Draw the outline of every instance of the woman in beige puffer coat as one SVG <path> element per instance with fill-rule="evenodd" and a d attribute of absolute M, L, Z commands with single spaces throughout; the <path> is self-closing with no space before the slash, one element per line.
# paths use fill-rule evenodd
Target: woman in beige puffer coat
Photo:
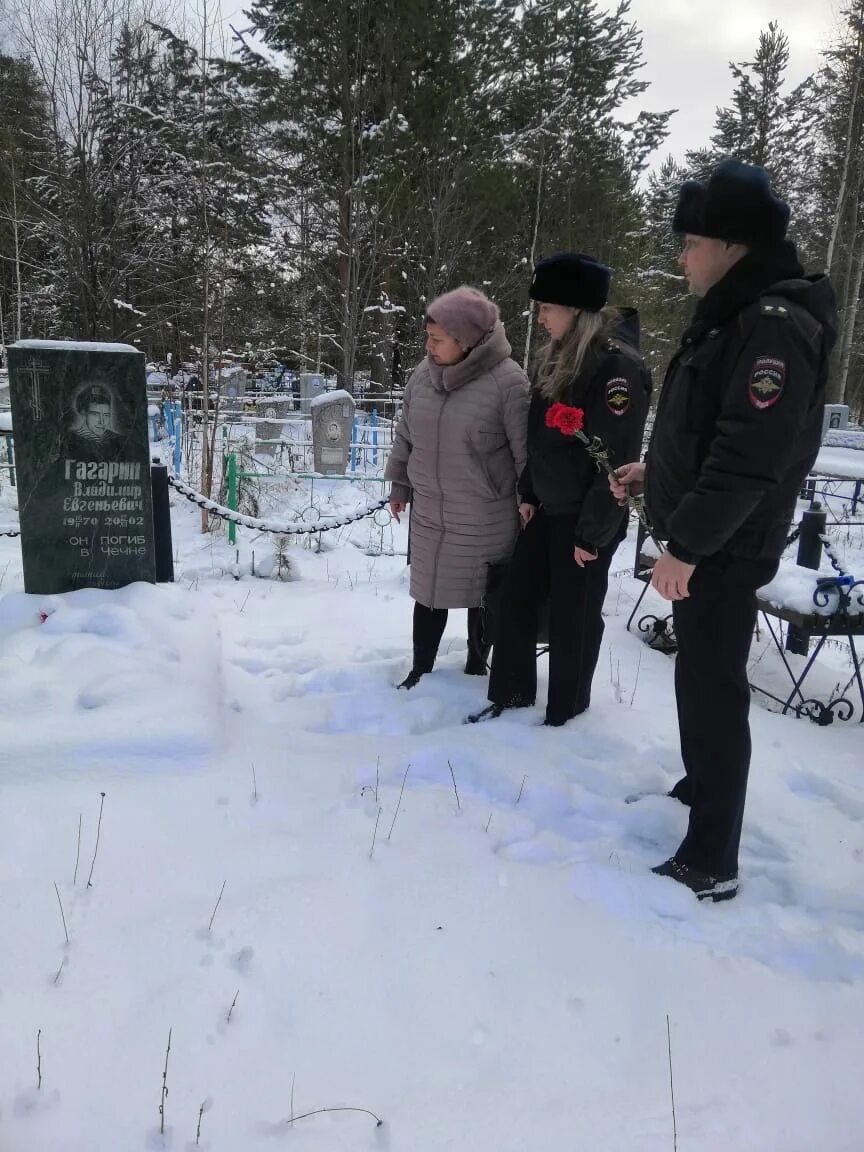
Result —
<path fill-rule="evenodd" d="M 434 300 L 426 314 L 426 359 L 417 367 L 406 386 L 401 415 L 385 474 L 391 482 L 390 507 L 397 519 L 410 502 L 410 594 L 415 601 L 412 671 L 399 687 L 411 688 L 433 667 L 450 608 L 469 609 L 467 674 L 484 675 L 488 650 L 482 644 L 479 607 L 486 588 L 488 566 L 509 559 L 518 531 L 517 481 L 525 464 L 528 406 L 528 379 L 514 360 L 495 304 L 474 288 L 461 287 Z"/>

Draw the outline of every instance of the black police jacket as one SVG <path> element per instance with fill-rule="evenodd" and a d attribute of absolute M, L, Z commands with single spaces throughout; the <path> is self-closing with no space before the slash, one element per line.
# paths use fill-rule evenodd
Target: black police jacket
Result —
<path fill-rule="evenodd" d="M 574 518 L 574 545 L 594 552 L 610 544 L 625 531 L 626 513 L 610 495 L 607 474 L 599 470 L 579 438 L 546 426 L 546 416 L 553 403 L 533 387 L 528 420 L 527 463 L 519 482 L 520 500 L 541 508 L 549 515 Z M 582 371 L 557 402 L 584 410 L 584 434 L 601 439 L 614 466 L 639 458 L 650 397 L 651 382 L 649 373 L 639 353 L 639 319 L 635 309 L 625 309 L 609 338 L 588 353 Z"/>
<path fill-rule="evenodd" d="M 831 285 L 826 276 L 805 277 L 795 258 L 790 279 L 771 278 L 778 268 L 788 270 L 795 251 L 789 244 L 777 263 L 747 255 L 705 298 L 668 369 L 658 405 L 646 462 L 645 500 L 648 516 L 674 556 L 692 563 L 723 550 L 740 557 L 778 559 L 783 552 L 801 484 L 812 467 L 820 446 L 828 357 L 836 335 L 836 310 Z"/>

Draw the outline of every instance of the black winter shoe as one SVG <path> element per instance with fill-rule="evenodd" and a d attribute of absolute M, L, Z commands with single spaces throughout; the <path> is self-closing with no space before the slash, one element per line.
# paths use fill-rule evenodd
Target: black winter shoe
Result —
<path fill-rule="evenodd" d="M 645 790 L 645 791 L 632 793 L 625 796 L 624 801 L 627 804 L 633 804 L 652 797 L 668 797 L 671 793 Z"/>
<path fill-rule="evenodd" d="M 475 724 L 498 718 L 504 710 L 501 706 L 494 704 L 490 704 L 478 712 L 467 716 L 464 722 L 467 724 Z"/>
<path fill-rule="evenodd" d="M 652 869 L 652 873 L 670 878 L 691 890 L 700 901 L 709 898 L 716 902 L 732 899 L 736 896 L 738 889 L 738 876 L 715 877 L 699 871 L 679 862 L 674 857 Z"/>
<path fill-rule="evenodd" d="M 469 653 L 464 670 L 465 675 L 480 676 L 486 676 L 488 671 L 486 660 L 481 656 L 475 653 Z"/>
<path fill-rule="evenodd" d="M 505 710 L 517 708 L 532 708 L 535 702 L 515 695 L 507 704 L 503 705 L 492 703 L 488 705 L 479 712 L 466 717 L 465 723 L 475 724 L 500 717 Z"/>
<path fill-rule="evenodd" d="M 571 720 L 587 711 L 588 705 L 576 708 L 567 715 L 557 714 L 550 714 L 547 712 L 544 722 L 544 726 L 553 727 L 561 727 L 567 724 Z"/>
<path fill-rule="evenodd" d="M 667 794 L 668 797 L 673 798 L 688 807 L 692 807 L 693 791 L 692 780 L 686 776 L 678 780 L 674 786 Z"/>
<path fill-rule="evenodd" d="M 403 689 L 408 690 L 413 689 L 419 682 L 423 675 L 424 674 L 413 669 L 402 682 L 397 685 L 397 690 Z"/>

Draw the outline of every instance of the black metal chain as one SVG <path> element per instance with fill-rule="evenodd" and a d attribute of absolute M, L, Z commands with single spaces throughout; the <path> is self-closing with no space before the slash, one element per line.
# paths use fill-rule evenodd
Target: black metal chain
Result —
<path fill-rule="evenodd" d="M 789 547 L 799 539 L 802 526 L 800 522 L 798 525 L 787 538 L 785 547 Z"/>
<path fill-rule="evenodd" d="M 168 483 L 188 500 L 220 519 L 233 522 L 256 531 L 280 535 L 311 535 L 348 526 L 376 514 L 388 504 L 387 500 L 383 499 L 359 512 L 322 523 L 275 526 L 257 518 L 246 516 L 211 500 L 174 477 L 168 476 Z"/>
<path fill-rule="evenodd" d="M 300 524 L 277 527 L 222 506 L 198 493 L 173 477 L 169 477 L 169 484 L 187 499 L 220 519 L 234 522 L 257 531 L 278 535 L 311 535 L 341 528 L 375 515 L 388 505 L 386 498 L 361 511 L 328 522 L 309 525 Z M 20 529 L 0 529 L 0 537 L 20 537 Z"/>

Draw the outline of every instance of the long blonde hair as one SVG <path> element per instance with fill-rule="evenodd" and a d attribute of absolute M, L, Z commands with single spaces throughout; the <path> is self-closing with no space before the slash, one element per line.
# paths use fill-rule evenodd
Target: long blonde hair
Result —
<path fill-rule="evenodd" d="M 598 312 L 582 310 L 575 316 L 572 326 L 562 340 L 550 340 L 542 350 L 537 362 L 533 385 L 548 401 L 558 401 L 567 389 L 581 373 L 587 356 L 592 347 L 606 337 L 618 316 L 617 309 L 605 307 Z"/>

